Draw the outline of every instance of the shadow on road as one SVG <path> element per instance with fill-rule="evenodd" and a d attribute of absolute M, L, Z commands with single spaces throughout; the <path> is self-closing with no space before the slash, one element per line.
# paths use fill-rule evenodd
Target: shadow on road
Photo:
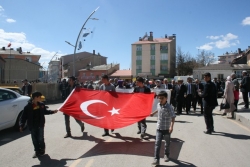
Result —
<path fill-rule="evenodd" d="M 58 166 L 59 167 L 66 166 L 67 162 L 67 161 L 72 160 L 76 160 L 74 159 L 63 159 L 59 160 L 55 159 L 51 159 L 49 155 L 47 154 L 43 155 L 45 156 L 39 157 L 38 158 L 40 162 L 40 164 L 39 165 L 35 165 L 31 167 L 54 167 Z"/>
<path fill-rule="evenodd" d="M 194 122 L 182 121 L 175 121 L 175 123 L 192 123 Z"/>
<path fill-rule="evenodd" d="M 1 146 L 8 143 L 20 138 L 24 137 L 25 136 L 30 134 L 30 131 L 28 130 L 27 129 L 22 132 L 17 132 L 19 131 L 14 130 L 14 128 L 10 128 L 0 131 L 0 146 Z"/>
<path fill-rule="evenodd" d="M 88 132 L 83 132 L 83 135 L 81 136 L 73 136 L 70 138 L 78 140 L 84 140 L 93 141 L 97 143 L 106 141 L 103 139 L 97 138 L 91 135 L 88 136 Z"/>
<path fill-rule="evenodd" d="M 211 135 L 217 135 L 221 136 L 228 137 L 235 139 L 248 140 L 250 139 L 250 136 L 241 134 L 232 134 L 224 132 L 216 132 Z"/>

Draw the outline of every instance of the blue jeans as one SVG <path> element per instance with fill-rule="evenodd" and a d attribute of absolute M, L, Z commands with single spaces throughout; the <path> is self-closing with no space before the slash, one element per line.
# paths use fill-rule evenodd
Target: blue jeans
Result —
<path fill-rule="evenodd" d="M 44 128 L 32 128 L 31 130 L 31 134 L 32 140 L 34 147 L 34 151 L 38 152 L 40 151 L 44 151 L 45 149 L 44 134 Z"/>
<path fill-rule="evenodd" d="M 170 141 L 171 133 L 170 135 L 169 130 L 157 130 L 156 133 L 155 149 L 155 151 L 154 158 L 158 160 L 160 159 L 160 151 L 162 140 L 163 138 L 165 141 L 165 143 L 164 154 L 169 156 L 170 152 Z"/>

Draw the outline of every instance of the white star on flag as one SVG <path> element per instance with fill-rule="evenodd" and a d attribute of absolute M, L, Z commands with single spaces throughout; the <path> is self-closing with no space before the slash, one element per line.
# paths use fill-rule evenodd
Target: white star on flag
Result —
<path fill-rule="evenodd" d="M 119 112 L 117 112 L 121 109 L 115 109 L 113 106 L 113 109 L 107 112 L 111 112 L 111 116 L 113 116 L 115 114 L 119 114 Z"/>

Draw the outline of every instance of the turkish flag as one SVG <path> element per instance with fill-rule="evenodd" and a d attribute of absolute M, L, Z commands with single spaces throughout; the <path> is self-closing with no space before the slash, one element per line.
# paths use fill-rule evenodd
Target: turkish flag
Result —
<path fill-rule="evenodd" d="M 98 90 L 78 89 L 77 91 L 73 90 L 69 97 L 68 97 L 63 104 L 58 110 L 77 119 L 92 125 L 102 128 L 111 129 L 115 129 L 124 127 L 130 125 L 139 121 L 145 118 L 151 114 L 151 111 L 154 97 L 154 93 L 149 94 L 139 93 L 127 93 L 111 92 Z"/>

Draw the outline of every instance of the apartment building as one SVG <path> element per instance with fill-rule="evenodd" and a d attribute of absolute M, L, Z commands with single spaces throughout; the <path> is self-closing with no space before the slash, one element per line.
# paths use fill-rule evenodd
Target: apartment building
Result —
<path fill-rule="evenodd" d="M 139 37 L 139 41 L 136 42 L 132 44 L 132 61 L 131 59 L 132 65 L 132 73 L 133 77 L 138 76 L 140 76 L 150 78 L 166 78 L 164 77 L 170 78 L 174 77 L 175 73 L 176 59 L 176 35 L 174 34 L 170 36 L 165 35 L 165 38 L 154 38 L 153 36 L 153 32 L 150 32 L 150 33 L 149 37 L 146 33 L 143 37 Z"/>

